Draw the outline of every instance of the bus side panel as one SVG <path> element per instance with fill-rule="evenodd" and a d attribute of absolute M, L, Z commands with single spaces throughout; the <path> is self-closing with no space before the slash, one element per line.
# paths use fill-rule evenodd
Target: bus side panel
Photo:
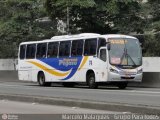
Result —
<path fill-rule="evenodd" d="M 18 72 L 18 79 L 20 80 L 24 80 L 24 81 L 28 80 L 28 71 L 26 71 L 22 70 L 24 71 L 20 70 Z"/>
<path fill-rule="evenodd" d="M 91 56 L 89 56 L 86 62 L 82 68 L 79 68 L 79 69 L 75 75 L 75 81 L 78 82 L 86 82 L 86 76 L 88 71 L 90 70 L 94 72 L 95 76 L 95 82 L 103 82 L 105 81 L 106 83 L 107 79 L 107 74 L 108 76 L 107 69 L 107 63 L 105 62 L 101 62 L 99 58 Z"/>
<path fill-rule="evenodd" d="M 79 70 L 76 72 L 74 81 L 77 82 L 86 82 L 86 75 L 87 69 L 85 67 L 83 68 L 80 70 Z"/>
<path fill-rule="evenodd" d="M 47 70 L 45 71 L 44 72 L 46 80 L 46 82 L 60 82 L 60 79 L 62 79 L 54 75 L 47 72 L 45 72 L 47 71 L 51 71 L 56 69 L 45 69 Z"/>
<path fill-rule="evenodd" d="M 32 81 L 34 82 L 38 82 L 37 79 L 38 81 L 37 77 L 38 79 L 38 72 L 42 70 L 40 69 L 35 66 L 33 66 L 32 73 L 31 72 L 32 76 Z"/>
<path fill-rule="evenodd" d="M 96 82 L 107 82 L 108 72 L 108 68 L 107 61 L 102 61 L 102 60 L 98 58 L 95 60 L 95 64 L 94 68 L 96 72 L 97 79 Z"/>
<path fill-rule="evenodd" d="M 30 73 L 32 69 L 32 66 L 30 64 L 26 63 L 26 60 L 19 60 L 18 63 L 18 74 L 19 80 L 31 81 L 31 77 L 32 75 Z"/>
<path fill-rule="evenodd" d="M 86 75 L 88 70 L 92 70 L 94 72 L 95 76 L 95 82 L 106 82 L 107 80 L 108 73 L 107 66 L 107 61 L 105 62 L 96 57 L 90 56 L 88 59 L 88 60 L 85 66 L 84 65 L 85 72 L 82 73 L 83 75 L 85 73 L 85 78 L 86 80 Z"/>
<path fill-rule="evenodd" d="M 82 62 L 84 65 L 83 61 L 85 62 L 86 62 L 85 59 L 83 60 L 82 57 L 64 57 L 62 58 L 55 58 L 39 59 L 34 62 L 39 62 L 37 63 L 41 65 L 37 65 L 42 68 L 45 73 L 45 77 L 47 78 L 46 81 L 51 82 L 51 81 L 56 82 L 69 82 L 73 81 L 71 82 L 78 81 L 75 78 L 76 74 L 78 73 L 79 69 L 78 69 Z"/>

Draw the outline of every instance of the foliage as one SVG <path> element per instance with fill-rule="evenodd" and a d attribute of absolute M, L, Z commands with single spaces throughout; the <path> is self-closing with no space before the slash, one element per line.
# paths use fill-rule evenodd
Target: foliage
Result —
<path fill-rule="evenodd" d="M 142 46 L 142 52 L 144 57 L 148 57 L 149 56 L 151 57 L 160 56 L 160 51 L 159 53 L 160 49 L 160 40 L 159 42 L 160 38 L 159 40 L 160 36 L 160 33 L 155 33 L 157 34 L 138 34 L 133 36 L 137 37 L 140 41 L 141 44 L 142 42 L 141 48 Z"/>
<path fill-rule="evenodd" d="M 60 20 L 67 21 L 67 7 L 69 8 L 70 24 L 71 33 L 76 32 L 92 32 L 104 34 L 105 33 L 114 33 L 119 32 L 123 33 L 138 32 L 138 33 L 142 31 L 141 28 L 141 18 L 137 13 L 140 9 L 140 5 L 138 1 L 134 0 L 106 0 L 46 0 L 46 8 L 49 14 L 53 20 Z"/>
<path fill-rule="evenodd" d="M 160 56 L 160 1 L 158 0 L 148 0 L 148 2 L 144 3 L 142 6 L 141 16 L 142 16 L 145 21 L 145 25 L 143 27 L 143 31 L 145 31 L 145 35 L 142 37 L 144 37 L 143 40 L 144 38 L 143 47 L 143 52 L 144 56 Z"/>
<path fill-rule="evenodd" d="M 0 48 L 0 57 L 12 57 L 16 56 L 17 53 L 14 52 L 17 51 L 19 43 L 23 41 L 28 41 L 39 40 L 48 37 L 48 35 L 51 30 L 49 31 L 42 27 L 40 27 L 38 19 L 47 15 L 43 6 L 44 2 L 44 0 L 4 0 L 0 2 L 0 39 L 1 43 Z M 12 47 L 12 51 L 11 49 Z"/>
<path fill-rule="evenodd" d="M 146 22 L 146 24 L 144 28 L 145 33 L 146 32 L 155 33 L 159 31 L 160 31 L 160 1 L 158 0 L 148 0 L 148 2 L 144 3 L 142 7 L 142 12 L 141 10 L 142 15 Z"/>
<path fill-rule="evenodd" d="M 69 11 L 70 25 L 70 32 L 73 33 L 89 32 L 105 34 L 111 33 L 134 34 L 141 34 L 142 41 L 143 45 L 143 56 L 160 56 L 160 22 L 160 0 L 149 0 L 145 3 L 142 3 L 141 0 L 0 0 L 0 54 L 0 58 L 16 57 L 19 43 L 25 41 L 31 41 L 44 39 L 59 34 L 57 29 L 55 29 L 57 26 L 57 21 L 62 20 L 66 23 L 67 19 L 67 7 Z M 42 18 L 50 16 L 53 22 L 42 22 Z"/>

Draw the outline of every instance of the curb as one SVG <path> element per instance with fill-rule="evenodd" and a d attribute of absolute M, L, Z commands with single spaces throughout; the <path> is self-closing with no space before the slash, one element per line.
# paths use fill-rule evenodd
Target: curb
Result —
<path fill-rule="evenodd" d="M 88 101 L 76 99 L 62 98 L 53 98 L 40 96 L 36 96 L 18 95 L 4 94 L 0 94 L 0 100 L 9 100 L 13 101 L 30 102 L 34 102 L 42 104 L 56 105 L 63 106 L 69 106 L 73 107 L 74 106 L 84 108 L 97 109 L 101 110 L 105 110 L 121 112 L 129 112 L 134 113 L 145 114 L 160 115 L 160 107 L 154 107 L 138 105 L 119 104 L 115 103 L 97 102 L 93 101 Z"/>

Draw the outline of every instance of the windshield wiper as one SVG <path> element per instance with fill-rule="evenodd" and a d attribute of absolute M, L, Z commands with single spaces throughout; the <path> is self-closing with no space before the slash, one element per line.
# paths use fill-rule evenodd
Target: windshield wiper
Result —
<path fill-rule="evenodd" d="M 127 52 L 126 45 L 124 48 L 123 56 L 122 54 L 120 65 L 122 65 L 122 60 L 123 62 L 124 57 L 126 57 Z M 127 60 L 127 66 L 128 64 L 128 58 Z"/>
<path fill-rule="evenodd" d="M 137 66 L 132 57 L 127 53 L 126 56 L 128 56 L 131 60 L 135 67 L 136 66 Z"/>
<path fill-rule="evenodd" d="M 121 63 L 120 63 L 122 66 L 122 62 L 125 56 L 126 58 L 127 56 L 127 66 L 128 64 L 128 56 L 134 65 L 135 67 L 136 65 L 136 64 L 132 58 L 128 53 L 127 50 L 126 45 L 125 45 L 123 54 L 121 58 Z"/>

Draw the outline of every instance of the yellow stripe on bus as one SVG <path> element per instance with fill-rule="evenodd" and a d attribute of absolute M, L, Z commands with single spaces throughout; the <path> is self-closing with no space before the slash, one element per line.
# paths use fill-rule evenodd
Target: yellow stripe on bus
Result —
<path fill-rule="evenodd" d="M 38 67 L 49 73 L 53 75 L 62 77 L 68 75 L 70 73 L 68 72 L 61 73 L 54 70 L 49 69 L 46 67 L 36 62 L 32 61 L 28 61 L 28 62 L 33 64 Z"/>
<path fill-rule="evenodd" d="M 88 56 L 85 56 L 83 59 L 83 60 L 78 70 L 81 70 L 84 65 L 88 59 Z"/>

